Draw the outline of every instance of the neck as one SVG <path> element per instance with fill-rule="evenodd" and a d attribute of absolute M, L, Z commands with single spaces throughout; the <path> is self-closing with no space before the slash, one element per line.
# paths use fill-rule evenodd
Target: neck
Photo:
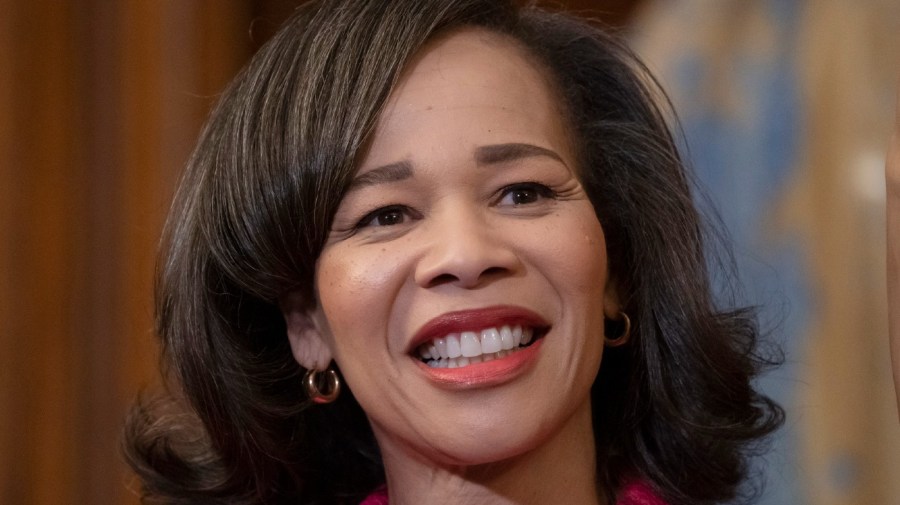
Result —
<path fill-rule="evenodd" d="M 440 464 L 417 456 L 414 451 L 378 437 L 384 459 L 391 505 L 409 505 L 425 503 L 464 504 L 470 505 L 487 504 L 514 504 L 519 505 L 557 503 L 577 505 L 605 505 L 605 499 L 598 493 L 596 459 L 590 407 L 590 402 L 586 400 L 560 430 L 534 449 L 521 455 L 499 462 L 469 466 Z"/>

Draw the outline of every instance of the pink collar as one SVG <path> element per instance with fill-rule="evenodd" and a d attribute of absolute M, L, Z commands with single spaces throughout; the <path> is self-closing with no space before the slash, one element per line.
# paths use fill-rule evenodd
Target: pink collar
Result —
<path fill-rule="evenodd" d="M 635 480 L 626 483 L 621 490 L 617 501 L 617 505 L 667 505 L 650 487 L 645 481 Z"/>
<path fill-rule="evenodd" d="M 366 498 L 360 505 L 389 505 L 388 498 L 387 490 L 386 486 L 382 485 L 370 494 Z"/>
<path fill-rule="evenodd" d="M 644 481 L 631 481 L 623 486 L 616 505 L 667 505 L 661 498 L 660 499 Z M 387 490 L 385 486 L 381 486 L 368 496 L 360 505 L 389 505 Z"/>

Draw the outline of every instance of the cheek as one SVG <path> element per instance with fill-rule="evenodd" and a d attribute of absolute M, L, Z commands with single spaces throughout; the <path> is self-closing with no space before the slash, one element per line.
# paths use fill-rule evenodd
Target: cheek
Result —
<path fill-rule="evenodd" d="M 384 323 L 388 313 L 387 307 L 390 294 L 396 291 L 400 275 L 401 265 L 397 258 L 380 249 L 373 251 L 354 251 L 337 247 L 323 252 L 317 265 L 316 281 L 319 303 L 326 317 L 331 331 L 339 344 L 353 344 L 353 337 L 361 336 L 361 329 L 371 329 L 374 323 Z"/>
<path fill-rule="evenodd" d="M 553 262 L 552 269 L 559 282 L 564 282 L 567 291 L 586 295 L 584 303 L 599 303 L 603 298 L 595 296 L 604 292 L 607 279 L 607 264 L 606 245 L 602 229 L 591 207 L 588 212 L 584 209 L 575 216 L 564 220 L 552 228 L 552 239 L 546 241 L 554 245 L 547 255 Z"/>

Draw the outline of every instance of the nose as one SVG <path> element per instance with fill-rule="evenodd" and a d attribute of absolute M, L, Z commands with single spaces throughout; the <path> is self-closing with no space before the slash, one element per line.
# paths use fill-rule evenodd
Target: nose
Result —
<path fill-rule="evenodd" d="M 516 252 L 513 233 L 490 225 L 488 217 L 476 211 L 467 211 L 458 208 L 444 210 L 440 215 L 432 216 L 428 228 L 427 247 L 416 266 L 415 281 L 420 286 L 428 288 L 447 284 L 469 289 L 476 288 L 500 278 L 515 275 L 522 267 L 520 259 Z"/>

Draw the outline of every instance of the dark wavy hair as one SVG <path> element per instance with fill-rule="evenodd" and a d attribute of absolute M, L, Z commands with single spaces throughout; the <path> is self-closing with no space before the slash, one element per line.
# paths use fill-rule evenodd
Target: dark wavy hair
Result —
<path fill-rule="evenodd" d="M 634 324 L 630 344 L 607 351 L 591 393 L 600 485 L 612 502 L 623 479 L 643 478 L 672 504 L 711 504 L 751 497 L 748 459 L 783 421 L 783 410 L 753 388 L 752 379 L 770 362 L 759 353 L 758 332 L 752 310 L 719 309 L 713 299 L 701 217 L 692 200 L 690 182 L 659 105 L 668 103 L 644 67 L 627 48 L 600 28 L 569 16 L 497 0 L 329 0 L 303 5 L 233 81 L 211 116 L 181 182 L 167 226 L 157 282 L 157 328 L 163 344 L 163 360 L 174 381 L 169 400 L 139 401 L 126 424 L 124 446 L 128 460 L 141 479 L 145 502 L 175 504 L 355 504 L 385 479 L 380 455 L 366 417 L 350 391 L 332 404 L 311 407 L 300 384 L 304 371 L 293 359 L 277 299 L 288 292 L 299 291 L 313 308 L 315 266 L 336 209 L 356 167 L 356 161 L 389 94 L 410 57 L 436 35 L 464 27 L 479 27 L 514 38 L 549 74 L 564 102 L 580 156 L 580 175 L 606 235 L 611 274 Z"/>

